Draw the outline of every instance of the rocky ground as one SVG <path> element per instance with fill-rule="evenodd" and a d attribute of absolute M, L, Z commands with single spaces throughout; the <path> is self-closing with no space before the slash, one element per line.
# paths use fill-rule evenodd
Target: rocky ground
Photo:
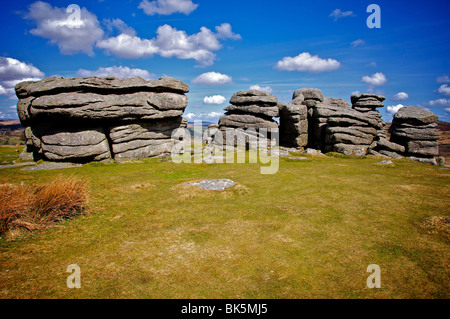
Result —
<path fill-rule="evenodd" d="M 440 156 L 444 156 L 446 165 L 450 165 L 450 123 L 442 121 L 437 121 L 436 124 L 441 136 L 440 140 L 438 141 L 439 147 Z M 391 125 L 391 123 L 387 123 L 387 125 L 385 129 L 388 131 Z M 389 132 L 387 132 L 388 136 L 389 139 Z"/>
<path fill-rule="evenodd" d="M 7 145 L 24 144 L 24 128 L 19 121 L 15 120 L 10 120 L 0 119 L 0 145 Z M 446 160 L 446 165 L 450 164 L 450 123 L 441 121 L 437 121 L 437 127 L 441 134 L 441 138 L 439 141 L 439 147 L 440 153 Z M 387 122 L 386 131 L 388 131 L 391 124 Z M 193 125 L 191 123 L 188 127 Z M 389 132 L 387 132 L 387 133 L 389 137 Z"/>

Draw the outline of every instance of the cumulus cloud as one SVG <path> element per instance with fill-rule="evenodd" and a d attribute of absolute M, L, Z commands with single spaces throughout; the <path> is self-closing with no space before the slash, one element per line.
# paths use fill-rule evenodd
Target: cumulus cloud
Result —
<path fill-rule="evenodd" d="M 427 102 L 422 104 L 422 106 L 435 107 L 450 107 L 450 99 L 440 98 L 442 99 L 432 100 L 431 100 Z"/>
<path fill-rule="evenodd" d="M 334 21 L 336 21 L 341 18 L 347 17 L 354 16 L 354 13 L 351 11 L 342 11 L 339 9 L 335 9 L 329 16 L 334 18 Z"/>
<path fill-rule="evenodd" d="M 445 96 L 450 96 L 450 87 L 446 84 L 442 84 L 444 85 L 441 85 L 437 91 L 439 93 Z"/>
<path fill-rule="evenodd" d="M 387 109 L 388 113 L 393 114 L 397 113 L 400 108 L 404 107 L 405 106 L 401 104 L 397 104 L 399 105 L 387 106 Z"/>
<path fill-rule="evenodd" d="M 105 19 L 101 22 L 106 26 L 107 31 L 112 32 L 114 31 L 112 30 L 117 30 L 121 33 L 127 34 L 132 36 L 136 35 L 136 31 L 131 27 L 126 24 L 123 20 L 119 19 Z"/>
<path fill-rule="evenodd" d="M 4 96 L 8 95 L 8 92 L 6 88 L 4 88 L 0 83 L 0 96 Z"/>
<path fill-rule="evenodd" d="M 351 42 L 351 47 L 356 47 L 361 46 L 365 44 L 365 41 L 361 39 L 357 39 L 357 40 Z"/>
<path fill-rule="evenodd" d="M 203 103 L 206 104 L 213 104 L 218 105 L 223 104 L 226 100 L 226 98 L 224 96 L 220 95 L 215 95 L 211 96 L 205 96 L 203 100 Z"/>
<path fill-rule="evenodd" d="M 309 52 L 304 52 L 295 57 L 285 57 L 281 60 L 276 63 L 275 68 L 279 70 L 294 71 L 317 73 L 336 70 L 340 67 L 340 63 L 337 60 L 329 58 L 327 59 L 323 59 L 317 56 L 318 55 L 312 56 Z"/>
<path fill-rule="evenodd" d="M 383 85 L 387 82 L 387 78 L 386 77 L 383 73 L 379 72 L 376 73 L 371 75 L 372 76 L 367 76 L 367 75 L 362 77 L 362 81 L 370 85 L 371 86 L 378 86 Z"/>
<path fill-rule="evenodd" d="M 74 11 L 67 8 L 52 7 L 49 3 L 38 1 L 31 4 L 24 18 L 31 20 L 38 26 L 29 32 L 34 35 L 49 39 L 50 43 L 56 44 L 59 48 L 62 54 L 70 54 L 83 52 L 89 55 L 93 55 L 93 47 L 96 41 L 102 38 L 104 33 L 100 27 L 96 16 L 90 12 L 85 8 L 81 8 L 79 12 L 79 18 L 73 18 Z"/>
<path fill-rule="evenodd" d="M 195 10 L 198 6 L 198 4 L 193 3 L 192 0 L 156 0 L 152 1 L 144 0 L 139 4 L 138 8 L 143 9 L 144 13 L 148 15 L 153 15 L 157 14 L 162 15 L 170 15 L 174 13 L 182 13 L 188 15 Z"/>
<path fill-rule="evenodd" d="M 200 85 L 215 86 L 227 84 L 232 83 L 232 77 L 228 75 L 219 73 L 217 72 L 208 72 L 202 74 L 198 76 L 194 79 L 193 78 L 192 83 Z"/>
<path fill-rule="evenodd" d="M 142 39 L 138 37 L 129 34 L 121 33 L 120 35 L 102 40 L 97 43 L 97 47 L 105 49 L 107 53 L 112 54 L 120 58 L 139 58 L 150 57 L 158 52 L 158 48 L 154 45 L 153 41 L 146 39 Z"/>
<path fill-rule="evenodd" d="M 450 113 L 450 108 L 445 108 L 445 112 L 446 112 Z"/>
<path fill-rule="evenodd" d="M 38 80 L 45 76 L 45 74 L 37 68 L 31 64 L 25 63 L 13 58 L 5 57 L 0 57 L 0 95 L 6 96 L 15 94 L 14 89 L 16 84 L 23 81 Z"/>
<path fill-rule="evenodd" d="M 215 27 L 217 34 L 217 38 L 222 39 L 228 39 L 226 38 L 235 39 L 241 39 L 241 35 L 233 33 L 231 26 L 229 23 L 223 23 L 220 25 Z"/>
<path fill-rule="evenodd" d="M 265 87 L 261 87 L 261 86 L 257 84 L 255 85 L 250 86 L 250 90 L 257 90 L 266 92 L 271 93 L 273 92 L 272 88 L 268 87 L 270 86 Z"/>
<path fill-rule="evenodd" d="M 0 57 L 0 81 L 10 80 L 14 80 L 26 78 L 32 78 L 36 77 L 39 78 L 44 76 L 44 73 L 37 68 L 30 64 L 25 63 L 13 58 L 5 57 Z"/>
<path fill-rule="evenodd" d="M 409 98 L 409 95 L 405 92 L 400 92 L 396 94 L 391 98 L 391 100 L 396 101 L 403 101 Z"/>
<path fill-rule="evenodd" d="M 175 57 L 181 59 L 193 59 L 198 62 L 200 66 L 208 66 L 213 64 L 216 56 L 214 52 L 221 49 L 222 45 L 218 39 L 232 38 L 236 39 L 238 35 L 232 33 L 230 24 L 223 24 L 217 27 L 219 32 L 214 32 L 205 27 L 200 27 L 200 32 L 190 35 L 182 30 L 178 30 L 166 24 L 161 26 L 156 30 L 157 36 L 151 39 L 143 39 L 137 36 L 133 29 L 125 25 L 121 22 L 115 22 L 115 28 L 120 28 L 126 31 L 117 36 L 104 39 L 97 43 L 97 47 L 104 49 L 109 53 L 122 58 L 139 58 L 150 57 L 156 54 L 166 58 Z"/>
<path fill-rule="evenodd" d="M 101 77 L 110 76 L 114 76 L 118 78 L 140 77 L 147 80 L 155 79 L 156 75 L 151 73 L 146 70 L 136 68 L 132 68 L 121 66 L 113 66 L 111 67 L 101 67 L 94 71 L 90 70 L 83 69 L 79 69 L 77 72 L 78 75 L 82 77 L 96 76 Z"/>
<path fill-rule="evenodd" d="M 215 112 L 211 112 L 209 113 L 202 113 L 198 114 L 192 113 L 188 113 L 188 114 L 184 116 L 190 121 L 194 120 L 211 121 L 217 122 L 218 118 L 222 116 L 223 114 L 224 113 Z"/>
<path fill-rule="evenodd" d="M 439 83 L 450 83 L 450 77 L 446 75 L 444 75 L 439 77 L 435 80 Z"/>

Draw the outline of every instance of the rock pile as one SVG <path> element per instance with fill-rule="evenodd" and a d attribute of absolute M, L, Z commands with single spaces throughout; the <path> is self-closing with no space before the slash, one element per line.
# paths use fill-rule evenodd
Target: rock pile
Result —
<path fill-rule="evenodd" d="M 386 138 L 386 129 L 385 131 L 386 123 L 382 119 L 382 115 L 377 111 L 377 107 L 378 108 L 384 107 L 383 101 L 385 100 L 385 97 L 381 95 L 371 94 L 357 94 L 351 96 L 352 108 L 360 112 L 362 112 L 366 115 L 375 118 L 378 122 L 380 127 L 377 132 L 377 138 Z"/>
<path fill-rule="evenodd" d="M 438 142 L 440 135 L 435 122 L 439 119 L 436 115 L 430 111 L 418 107 L 408 106 L 400 109 L 395 115 L 390 129 L 391 137 L 391 141 L 401 145 L 404 147 L 405 156 L 417 161 L 431 163 L 436 165 L 436 161 L 435 156 L 439 155 Z"/>
<path fill-rule="evenodd" d="M 185 125 L 181 116 L 186 108 L 188 100 L 185 94 L 189 91 L 188 85 L 174 78 L 164 77 L 158 80 L 149 81 L 139 78 L 120 79 L 113 77 L 66 78 L 58 77 L 50 77 L 37 82 L 26 81 L 16 85 L 16 93 L 19 99 L 17 106 L 19 117 L 26 130 L 27 150 L 35 154 L 35 159 L 42 158 L 55 161 L 69 161 L 78 162 L 99 161 L 113 159 L 151 157 L 169 153 L 174 143 L 171 136 L 173 130 Z"/>
<path fill-rule="evenodd" d="M 343 153 L 347 155 L 353 154 L 358 156 L 365 155 L 378 132 L 382 127 L 380 123 L 381 115 L 378 117 L 366 112 L 372 111 L 364 109 L 369 105 L 358 105 L 358 107 L 363 107 L 365 112 L 356 109 L 352 109 L 347 101 L 341 99 L 329 97 L 324 97 L 321 91 L 317 89 L 301 89 L 294 92 L 294 99 L 300 95 L 304 96 L 303 104 L 307 106 L 307 110 L 309 123 L 308 146 L 328 152 L 333 151 Z"/>
<path fill-rule="evenodd" d="M 307 106 L 303 104 L 304 97 L 301 93 L 289 103 L 279 103 L 280 123 L 280 145 L 287 147 L 293 147 L 298 148 L 306 146 L 308 142 L 308 129 Z"/>
<path fill-rule="evenodd" d="M 239 145 L 238 139 L 245 139 L 245 143 L 248 144 L 251 136 L 255 138 L 267 138 L 267 136 L 257 130 L 266 128 L 268 133 L 272 129 L 278 129 L 278 123 L 272 119 L 279 116 L 279 112 L 277 98 L 271 94 L 266 92 L 255 90 L 248 90 L 235 93 L 229 101 L 231 105 L 225 108 L 225 115 L 219 119 L 219 128 L 222 133 L 223 139 L 223 144 L 229 146 L 234 146 Z M 256 135 L 246 132 L 241 132 L 248 129 L 255 129 Z M 234 133 L 235 138 L 232 140 L 226 139 L 227 131 L 229 136 Z"/>

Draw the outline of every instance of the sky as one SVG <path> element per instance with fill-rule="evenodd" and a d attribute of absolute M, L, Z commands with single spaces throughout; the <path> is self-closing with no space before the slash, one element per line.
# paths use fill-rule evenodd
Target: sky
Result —
<path fill-rule="evenodd" d="M 0 118 L 18 119 L 16 108 L 15 84 L 25 80 L 37 80 L 52 76 L 79 77 L 113 75 L 119 77 L 139 76 L 148 80 L 168 76 L 182 80 L 190 86 L 189 102 L 184 115 L 189 121 L 200 120 L 216 123 L 234 92 L 244 90 L 257 89 L 269 92 L 283 102 L 290 102 L 294 91 L 301 88 L 320 88 L 325 96 L 340 98 L 350 101 L 350 95 L 358 93 L 376 93 L 386 96 L 385 108 L 379 109 L 385 121 L 390 122 L 394 113 L 402 106 L 418 106 L 434 111 L 442 121 L 450 121 L 450 1 L 407 1 L 271 0 L 153 0 L 28 1 L 17 0 L 0 2 Z"/>

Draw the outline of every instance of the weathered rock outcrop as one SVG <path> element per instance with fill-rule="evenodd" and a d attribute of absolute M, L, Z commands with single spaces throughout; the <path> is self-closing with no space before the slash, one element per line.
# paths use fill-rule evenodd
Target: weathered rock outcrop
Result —
<path fill-rule="evenodd" d="M 297 148 L 306 146 L 308 142 L 308 126 L 307 109 L 306 105 L 302 104 L 304 100 L 304 96 L 300 93 L 289 103 L 279 103 L 280 121 L 280 145 L 288 147 L 293 147 Z"/>
<path fill-rule="evenodd" d="M 35 158 L 42 158 L 54 161 L 67 161 L 82 162 L 107 160 L 113 158 L 141 158 L 169 154 L 174 143 L 171 137 L 172 131 L 180 127 L 186 126 L 186 121 L 181 117 L 189 99 L 184 95 L 189 91 L 188 85 L 174 78 L 164 77 L 158 80 L 148 81 L 141 78 L 120 79 L 113 77 L 66 78 L 52 77 L 37 81 L 27 81 L 16 84 L 16 93 L 19 98 L 17 106 L 18 114 L 22 124 L 26 126 L 27 149 L 35 154 Z"/>
<path fill-rule="evenodd" d="M 412 159 L 422 162 L 428 162 L 436 165 L 436 161 L 435 156 L 439 155 L 438 142 L 440 134 L 436 127 L 437 115 L 427 110 L 418 107 L 408 106 L 400 109 L 395 115 L 390 129 L 391 137 L 391 141 L 403 146 L 405 155 Z"/>
<path fill-rule="evenodd" d="M 278 129 L 278 123 L 272 119 L 279 116 L 279 112 L 277 98 L 271 94 L 266 92 L 255 90 L 250 90 L 246 91 L 240 91 L 234 94 L 230 100 L 231 105 L 225 108 L 226 114 L 219 119 L 219 128 L 222 134 L 219 135 L 223 137 L 223 145 L 234 146 L 239 145 L 238 140 L 242 139 L 247 145 L 252 138 L 267 138 L 268 134 L 260 131 L 260 129 L 266 129 L 266 133 L 270 133 L 270 129 Z M 232 140 L 226 139 L 227 136 L 232 136 L 233 133 L 237 137 Z M 254 132 L 242 132 L 248 129 L 254 129 Z M 252 147 L 257 147 L 257 145 L 252 145 Z"/>

